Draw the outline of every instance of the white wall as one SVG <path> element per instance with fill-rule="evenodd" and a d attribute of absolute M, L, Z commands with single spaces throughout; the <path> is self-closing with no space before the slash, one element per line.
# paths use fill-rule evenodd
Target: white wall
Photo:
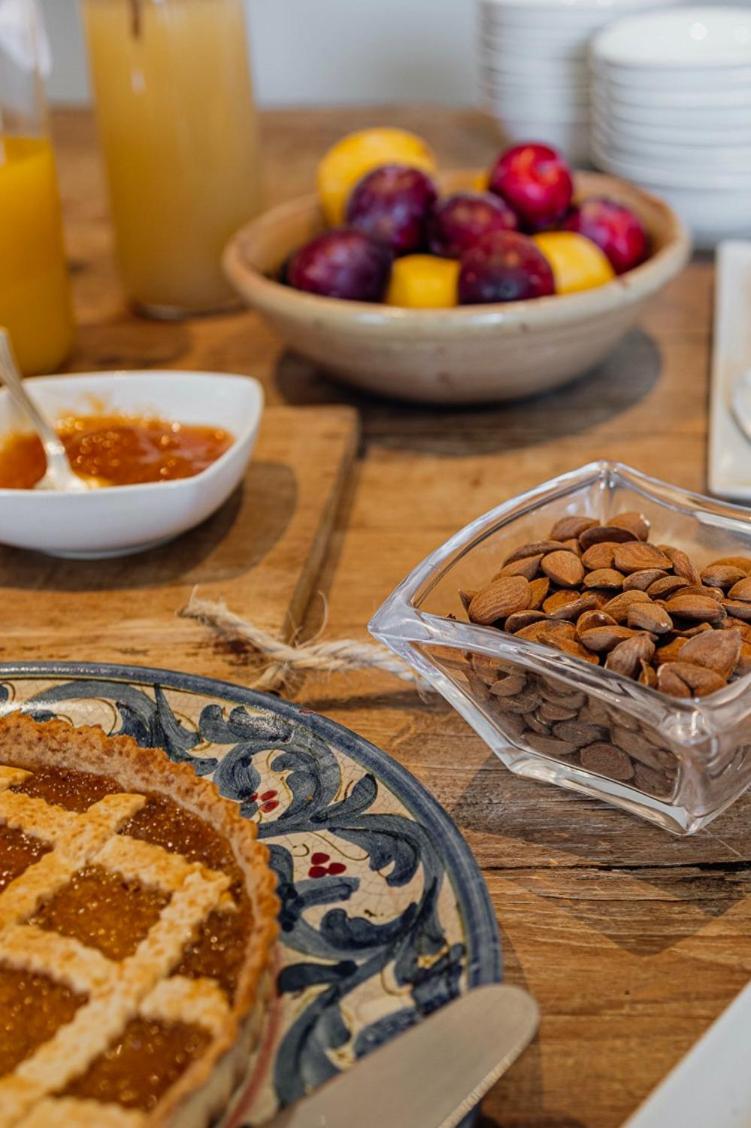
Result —
<path fill-rule="evenodd" d="M 260 101 L 266 105 L 382 102 L 410 100 L 468 104 L 475 101 L 474 32 L 474 0 L 247 0 L 256 87 Z M 57 101 L 85 101 L 88 95 L 84 49 L 78 12 L 78 0 L 41 0 L 52 44 L 55 65 L 50 82 L 50 96 Z"/>

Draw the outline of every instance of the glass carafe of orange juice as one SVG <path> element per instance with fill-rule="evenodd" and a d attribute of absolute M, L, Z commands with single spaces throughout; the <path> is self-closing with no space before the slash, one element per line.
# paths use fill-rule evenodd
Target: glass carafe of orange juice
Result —
<path fill-rule="evenodd" d="M 47 59 L 46 41 L 34 0 L 0 0 L 0 323 L 9 331 L 18 362 L 24 375 L 55 371 L 66 357 L 73 340 L 73 321 L 63 244 L 61 216 L 54 159 L 48 132 L 43 80 Z"/>
<path fill-rule="evenodd" d="M 233 232 L 260 210 L 260 177 L 257 128 L 250 75 L 243 0 L 82 0 L 100 138 L 106 162 L 119 262 L 128 299 L 141 311 L 154 316 L 181 316 L 224 308 L 234 300 L 221 268 L 222 249 Z"/>

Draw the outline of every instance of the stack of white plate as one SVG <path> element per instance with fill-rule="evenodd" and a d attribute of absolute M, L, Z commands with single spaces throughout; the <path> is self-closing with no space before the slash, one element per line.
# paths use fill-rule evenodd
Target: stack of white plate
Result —
<path fill-rule="evenodd" d="M 502 125 L 512 140 L 544 140 L 561 149 L 575 164 L 587 163 L 589 151 L 587 47 L 592 34 L 613 20 L 632 12 L 655 6 L 661 0 L 479 0 L 479 56 L 483 105 Z"/>
<path fill-rule="evenodd" d="M 592 154 L 597 166 L 630 180 L 666 198 L 693 231 L 695 244 L 708 249 L 725 237 L 751 237 L 751 9 L 736 7 L 682 7 L 647 13 L 618 21 L 596 35 L 591 48 L 592 88 Z"/>

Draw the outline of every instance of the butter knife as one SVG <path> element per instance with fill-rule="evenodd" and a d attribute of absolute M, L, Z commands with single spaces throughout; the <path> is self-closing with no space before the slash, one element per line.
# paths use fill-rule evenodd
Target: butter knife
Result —
<path fill-rule="evenodd" d="M 519 987 L 495 984 L 471 990 L 373 1053 L 276 1117 L 268 1128 L 387 1128 L 455 1128 L 518 1057 L 533 1037 L 539 1021 L 538 1007 L 530 995 Z"/>

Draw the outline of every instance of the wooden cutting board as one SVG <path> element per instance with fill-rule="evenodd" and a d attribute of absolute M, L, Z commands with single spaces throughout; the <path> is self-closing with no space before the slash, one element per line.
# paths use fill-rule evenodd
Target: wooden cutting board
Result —
<path fill-rule="evenodd" d="M 336 511 L 355 456 L 358 432 L 357 413 L 348 407 L 305 408 L 271 407 L 265 411 L 257 445 L 242 488 L 210 519 L 173 542 L 143 554 L 102 561 L 68 561 L 0 546 L 0 605 L 2 609 L 0 661 L 56 660 L 103 661 L 159 666 L 227 678 L 252 679 L 252 655 L 243 645 L 215 639 L 201 624 L 177 616 L 195 590 L 203 599 L 224 600 L 235 613 L 252 620 L 278 637 L 290 639 L 299 626 L 314 588 L 329 540 Z"/>

